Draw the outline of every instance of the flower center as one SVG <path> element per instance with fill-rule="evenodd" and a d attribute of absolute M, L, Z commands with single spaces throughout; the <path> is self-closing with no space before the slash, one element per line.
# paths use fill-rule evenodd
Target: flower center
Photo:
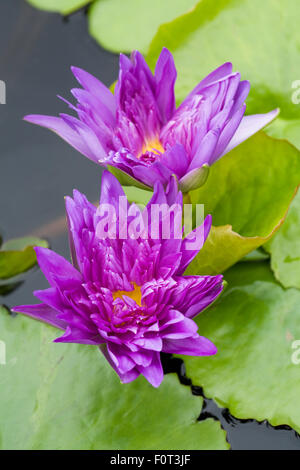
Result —
<path fill-rule="evenodd" d="M 159 139 L 159 138 L 156 137 L 150 140 L 146 140 L 143 144 L 142 150 L 141 151 L 138 156 L 139 159 L 145 160 L 149 159 L 153 161 L 154 161 L 157 156 L 164 152 L 164 148 L 162 144 Z"/>
<path fill-rule="evenodd" d="M 134 289 L 131 291 L 120 291 L 120 290 L 113 293 L 113 297 L 114 301 L 116 298 L 122 298 L 124 294 L 125 295 L 130 298 L 134 300 L 140 307 L 141 305 L 141 298 L 142 296 L 141 291 L 141 287 L 133 283 L 133 285 Z"/>

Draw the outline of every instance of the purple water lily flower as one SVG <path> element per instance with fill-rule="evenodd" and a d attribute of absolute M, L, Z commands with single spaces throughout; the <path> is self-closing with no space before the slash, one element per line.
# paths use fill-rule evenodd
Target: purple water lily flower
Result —
<path fill-rule="evenodd" d="M 224 155 L 266 125 L 277 116 L 278 110 L 263 114 L 244 116 L 246 106 L 245 101 L 250 89 L 249 81 L 240 81 L 240 73 L 232 73 L 232 64 L 228 62 L 219 67 L 200 82 L 177 109 L 175 105 L 174 85 L 177 73 L 171 53 L 164 47 L 157 62 L 154 75 L 151 72 L 142 55 L 136 50 L 130 58 L 120 55 L 120 71 L 114 95 L 97 79 L 85 71 L 72 66 L 74 75 L 83 88 L 76 88 L 70 91 L 77 101 L 77 106 L 69 105 L 77 114 L 78 118 L 64 114 L 59 117 L 32 115 L 24 117 L 28 121 L 49 128 L 58 134 L 80 152 L 97 163 L 115 167 L 147 186 L 152 187 L 157 179 L 165 185 L 172 174 L 176 175 L 184 193 L 201 185 L 207 176 L 207 168 Z"/>
<path fill-rule="evenodd" d="M 18 306 L 14 310 L 64 330 L 63 335 L 54 342 L 76 343 L 98 345 L 107 360 L 119 375 L 123 383 L 131 382 L 141 374 L 155 387 L 159 386 L 164 377 L 159 352 L 176 353 L 185 355 L 206 356 L 215 354 L 217 350 L 213 343 L 197 333 L 198 327 L 193 318 L 215 300 L 222 290 L 222 276 L 185 276 L 183 272 L 202 246 L 210 230 L 211 217 L 207 216 L 202 225 L 192 232 L 192 236 L 163 238 L 142 237 L 130 238 L 124 236 L 124 226 L 120 226 L 115 236 L 99 237 L 99 225 L 104 219 L 99 210 L 108 205 L 114 208 L 117 220 L 121 220 L 120 198 L 125 198 L 129 215 L 133 208 L 141 216 L 149 213 L 153 204 L 182 205 L 182 196 L 173 177 L 166 192 L 161 183 L 156 183 L 152 199 L 143 211 L 135 205 L 129 205 L 120 184 L 113 175 L 106 171 L 103 175 L 100 204 L 98 209 L 76 190 L 73 198 L 65 198 L 73 265 L 50 249 L 36 247 L 36 252 L 39 265 L 50 285 L 48 289 L 33 292 L 42 303 L 38 304 Z M 198 236 L 201 241 L 195 250 L 188 249 L 188 241 Z M 132 215 L 127 219 L 126 226 L 137 218 Z M 154 219 L 149 215 L 151 225 Z"/>

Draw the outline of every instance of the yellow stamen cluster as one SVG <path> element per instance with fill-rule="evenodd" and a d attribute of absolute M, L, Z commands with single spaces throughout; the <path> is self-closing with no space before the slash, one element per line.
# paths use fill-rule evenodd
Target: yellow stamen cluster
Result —
<path fill-rule="evenodd" d="M 138 157 L 139 157 L 147 152 L 159 153 L 159 152 L 163 153 L 165 151 L 162 145 L 162 144 L 158 138 L 154 138 L 154 139 L 147 141 L 144 142 L 142 149 Z"/>
<path fill-rule="evenodd" d="M 116 298 L 122 298 L 124 294 L 125 295 L 130 298 L 134 300 L 140 307 L 141 305 L 141 297 L 142 297 L 140 285 L 139 287 L 137 284 L 133 283 L 133 285 L 134 289 L 131 291 L 120 291 L 120 290 L 113 293 L 113 297 L 114 301 Z"/>

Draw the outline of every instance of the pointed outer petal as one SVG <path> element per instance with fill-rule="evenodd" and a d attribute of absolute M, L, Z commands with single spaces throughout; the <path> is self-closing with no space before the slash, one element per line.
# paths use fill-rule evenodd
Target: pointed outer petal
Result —
<path fill-rule="evenodd" d="M 188 101 L 196 94 L 199 94 L 203 88 L 214 83 L 215 82 L 220 80 L 224 78 L 232 73 L 232 63 L 228 62 L 227 62 L 222 65 L 213 71 L 202 80 L 190 93 L 181 104 L 180 107 L 182 107 Z"/>
<path fill-rule="evenodd" d="M 85 252 L 82 242 L 82 238 L 83 230 L 86 229 L 92 232 L 94 231 L 94 218 L 96 211 L 96 207 L 87 200 L 86 196 L 82 194 L 78 191 L 74 189 L 73 194 L 73 199 L 67 196 L 65 199 L 66 211 L 69 233 L 69 237 L 72 260 L 74 266 L 78 269 L 78 261 L 77 256 L 80 260 L 82 257 L 82 252 Z"/>
<path fill-rule="evenodd" d="M 194 318 L 196 316 L 204 310 L 214 302 L 219 296 L 223 290 L 224 286 L 222 279 L 220 282 L 216 282 L 216 284 L 210 289 L 212 290 L 207 291 L 204 298 L 199 302 L 190 307 L 186 313 L 186 317 L 190 318 Z"/>
<path fill-rule="evenodd" d="M 190 337 L 195 335 L 198 329 L 198 325 L 191 319 L 181 315 L 179 321 L 173 323 L 165 326 L 163 325 L 160 330 L 160 334 L 163 339 L 178 339 Z"/>
<path fill-rule="evenodd" d="M 218 143 L 221 131 L 218 127 L 209 131 L 205 136 L 201 142 L 189 167 L 188 172 L 196 168 L 199 168 L 206 163 L 209 164 L 209 163 Z"/>
<path fill-rule="evenodd" d="M 196 356 L 208 356 L 213 355 L 217 353 L 217 349 L 215 345 L 208 339 L 202 336 L 196 335 L 192 337 L 176 340 L 163 340 L 163 352 L 177 354 Z"/>
<path fill-rule="evenodd" d="M 67 326 L 66 322 L 57 318 L 58 313 L 53 309 L 47 305 L 43 304 L 35 304 L 31 305 L 23 305 L 17 306 L 12 309 L 13 312 L 24 314 L 34 319 L 48 324 L 52 326 L 60 329 L 65 330 Z"/>
<path fill-rule="evenodd" d="M 156 91 L 156 98 L 159 110 L 160 110 L 162 121 L 163 124 L 170 120 L 176 109 L 174 87 L 177 75 L 176 67 L 175 66 L 173 57 L 169 50 L 165 48 L 163 48 L 158 59 L 155 69 Z"/>
<path fill-rule="evenodd" d="M 220 156 L 219 158 L 227 153 L 244 141 L 267 125 L 272 121 L 278 116 L 280 110 L 277 108 L 270 112 L 265 114 L 260 114 L 254 115 L 244 116 L 240 123 L 240 124 L 232 138 L 227 146 Z"/>
<path fill-rule="evenodd" d="M 74 111 L 77 112 L 77 109 L 75 105 L 74 105 L 69 101 L 65 98 L 60 95 L 57 95 L 58 98 L 66 104 L 67 104 L 68 107 Z"/>
<path fill-rule="evenodd" d="M 223 84 L 227 85 L 224 98 L 222 101 L 223 102 L 222 104 L 223 108 L 227 108 L 230 103 L 232 103 L 233 99 L 234 99 L 239 87 L 241 76 L 239 72 L 235 72 L 237 73 L 233 73 L 228 79 L 226 84 L 226 80 L 224 80 Z"/>
<path fill-rule="evenodd" d="M 167 312 L 163 319 L 163 326 L 160 326 L 160 328 L 164 328 L 168 326 L 168 325 L 172 325 L 181 321 L 182 321 L 183 315 L 180 311 L 172 309 L 172 310 L 167 311 Z M 172 292 L 171 291 L 176 291 L 176 283 L 172 278 L 173 283 L 171 283 L 170 287 L 170 294 L 168 297 L 168 302 L 172 304 L 173 298 L 169 300 L 171 296 Z M 175 284 L 175 289 L 173 288 L 174 286 Z"/>
<path fill-rule="evenodd" d="M 64 310 L 64 305 L 62 301 L 61 297 L 57 289 L 58 288 L 51 288 L 53 287 L 43 290 L 38 290 L 34 291 L 34 295 L 41 301 L 56 311 L 58 314 Z"/>
<path fill-rule="evenodd" d="M 120 73 L 125 73 L 129 71 L 132 66 L 132 62 L 125 54 L 121 53 L 120 52 L 119 63 L 119 67 Z"/>
<path fill-rule="evenodd" d="M 177 284 L 173 291 L 172 299 L 171 303 L 175 306 L 174 307 L 188 318 L 192 318 L 201 312 L 211 304 L 213 303 L 223 290 L 223 275 L 218 275 L 216 276 L 186 276 L 178 278 L 174 278 Z"/>
<path fill-rule="evenodd" d="M 152 360 L 153 353 L 150 351 L 141 349 L 137 351 L 129 351 L 128 353 L 130 357 L 131 357 L 137 366 L 147 367 L 151 364 Z"/>
<path fill-rule="evenodd" d="M 96 207 L 88 201 L 86 197 L 78 191 L 74 189 L 73 194 L 73 199 L 69 197 L 65 198 L 66 211 L 69 230 L 69 235 L 71 252 L 73 265 L 82 272 L 84 272 L 83 265 L 85 259 L 89 258 L 91 242 L 90 242 L 94 236 L 95 230 L 95 223 Z"/>
<path fill-rule="evenodd" d="M 65 120 L 59 117 L 48 116 L 38 115 L 28 115 L 24 117 L 25 121 L 45 127 L 55 132 L 64 140 L 68 143 L 78 151 L 90 159 L 95 160 L 94 156 L 91 152 L 89 147 L 79 133 Z"/>
<path fill-rule="evenodd" d="M 152 363 L 147 367 L 145 367 L 137 366 L 137 368 L 141 374 L 145 375 L 144 376 L 153 387 L 159 387 L 163 379 L 164 375 L 159 353 L 154 351 L 153 356 Z"/>
<path fill-rule="evenodd" d="M 209 128 L 212 129 L 216 129 L 221 130 L 226 124 L 230 115 L 234 102 L 234 100 L 230 100 L 223 109 L 216 114 L 214 116 L 211 120 L 209 124 Z"/>
<path fill-rule="evenodd" d="M 111 110 L 106 107 L 98 98 L 94 96 L 89 92 L 83 89 L 75 88 L 70 91 L 77 101 L 85 107 L 86 106 L 94 112 L 106 125 L 111 126 L 115 126 L 115 117 L 111 111 Z"/>
<path fill-rule="evenodd" d="M 151 71 L 146 61 L 143 56 L 139 51 L 135 50 L 136 51 L 133 51 L 131 55 L 131 59 L 134 65 L 135 69 L 135 70 L 138 76 L 142 74 L 142 72 L 144 73 L 147 79 L 149 84 L 153 91 L 155 90 L 155 80 Z"/>
<path fill-rule="evenodd" d="M 236 131 L 239 126 L 245 112 L 246 106 L 245 103 L 233 116 L 228 122 L 223 129 L 213 154 L 210 159 L 209 164 L 211 165 L 220 158 L 223 154 L 224 150 L 227 146 L 234 135 Z"/>
<path fill-rule="evenodd" d="M 166 191 L 165 193 L 167 202 L 169 205 L 173 205 L 175 203 L 179 203 L 182 207 L 182 195 L 179 191 L 178 182 L 178 178 L 177 180 L 176 176 L 172 176 L 167 186 Z"/>
<path fill-rule="evenodd" d="M 84 106 L 78 103 L 77 113 L 79 118 L 81 122 L 87 126 L 94 133 L 101 144 L 107 155 L 113 149 L 115 149 L 115 145 L 114 141 L 117 139 L 113 132 L 113 126 L 105 123 L 98 114 L 87 106 L 88 105 Z M 106 155 L 105 159 L 103 158 L 98 162 L 104 166 L 108 157 Z M 116 146 L 118 147 L 120 146 L 119 141 Z"/>
<path fill-rule="evenodd" d="M 65 197 L 65 204 L 66 214 L 68 229 L 68 235 L 70 251 L 72 263 L 74 267 L 78 270 L 79 270 L 79 265 L 77 256 L 76 251 L 74 237 L 74 221 L 73 223 L 74 218 L 74 214 L 76 214 L 76 209 L 74 212 L 74 207 L 75 205 L 73 200 L 69 197 Z M 76 221 L 76 217 L 75 215 L 75 219 Z"/>
<path fill-rule="evenodd" d="M 102 173 L 101 186 L 100 204 L 113 204 L 118 211 L 119 203 L 119 199 L 121 196 L 126 197 L 123 189 L 121 185 L 115 176 L 110 173 L 110 172 L 106 170 Z"/>
<path fill-rule="evenodd" d="M 154 337 L 144 337 L 136 339 L 132 341 L 135 345 L 148 350 L 159 351 L 157 352 L 161 351 L 162 345 L 162 340 L 161 338 L 157 336 L 152 336 Z"/>
<path fill-rule="evenodd" d="M 168 244 L 166 241 L 164 245 L 166 245 L 171 248 L 174 252 L 164 257 L 159 261 L 159 264 L 155 272 L 157 277 L 161 277 L 161 278 L 165 279 L 176 274 L 180 266 L 181 258 L 182 256 L 180 252 L 175 252 L 178 249 L 179 242 L 177 245 L 175 240 L 172 247 L 172 243 Z"/>
<path fill-rule="evenodd" d="M 81 121 L 72 116 L 67 115 L 62 113 L 60 116 L 66 124 L 68 124 L 81 138 L 88 152 L 84 154 L 90 159 L 98 163 L 99 160 L 104 160 L 107 158 L 107 154 L 95 133 L 91 128 Z"/>
<path fill-rule="evenodd" d="M 85 195 L 76 189 L 74 189 L 73 192 L 73 197 L 74 201 L 79 208 L 80 208 L 82 212 L 85 211 L 84 217 L 85 217 L 84 221 L 86 226 L 90 229 L 94 228 L 93 227 L 93 217 L 96 211 L 96 209 L 95 205 L 90 202 Z"/>
<path fill-rule="evenodd" d="M 64 334 L 60 337 L 54 340 L 55 343 L 74 343 L 92 345 L 98 345 L 105 342 L 97 332 L 93 335 L 88 332 L 72 326 L 72 329 L 68 326 Z"/>
<path fill-rule="evenodd" d="M 187 155 L 186 151 L 183 145 L 178 143 L 166 150 L 162 156 L 161 163 L 167 167 L 167 168 L 179 178 L 183 176 L 187 170 L 189 161 Z"/>
<path fill-rule="evenodd" d="M 144 58 L 140 52 L 136 50 L 132 52 L 130 60 L 122 54 L 120 56 L 120 68 L 118 81 L 115 88 L 115 95 L 116 101 L 120 107 L 122 104 L 122 100 L 124 93 L 128 87 L 127 80 L 131 81 L 132 77 L 136 81 L 142 81 L 146 91 L 149 86 L 151 88 L 147 91 L 151 90 L 152 96 L 155 91 L 155 80 L 149 67 Z"/>
<path fill-rule="evenodd" d="M 209 171 L 209 167 L 206 163 L 202 167 L 198 168 L 196 168 L 188 172 L 184 177 L 179 180 L 179 189 L 183 192 L 181 193 L 186 193 L 190 191 L 198 188 L 202 186 L 206 181 L 208 177 Z"/>
<path fill-rule="evenodd" d="M 111 92 L 104 84 L 95 77 L 89 73 L 84 70 L 77 67 L 72 66 L 71 70 L 77 80 L 84 89 L 88 91 L 104 104 L 111 112 L 115 116 L 116 107 L 116 103 L 114 95 Z"/>
<path fill-rule="evenodd" d="M 167 185 L 168 182 L 173 175 L 175 173 L 166 166 L 164 165 L 163 158 L 162 161 L 156 161 L 152 164 L 151 168 L 154 169 L 158 176 L 159 182 L 160 180 L 162 184 Z"/>
<path fill-rule="evenodd" d="M 124 375 L 125 374 L 131 370 L 136 366 L 135 362 L 133 361 L 125 351 L 125 348 L 119 347 L 116 345 L 112 343 L 108 343 L 107 346 L 107 350 L 109 355 L 120 375 Z"/>
<path fill-rule="evenodd" d="M 179 275 L 183 274 L 185 270 L 194 257 L 198 254 L 205 242 L 210 231 L 211 226 L 212 222 L 212 218 L 211 215 L 207 215 L 202 225 L 198 227 L 191 232 L 186 237 L 183 241 L 181 251 L 182 249 L 182 256 L 180 266 L 177 273 Z M 195 245 L 195 241 L 197 241 L 194 249 L 193 245 Z M 192 246 L 190 245 L 192 242 Z"/>
<path fill-rule="evenodd" d="M 120 375 L 121 384 L 122 382 L 124 384 L 129 383 L 136 379 L 140 374 L 140 373 L 137 368 L 135 368 L 122 375 L 118 374 Z"/>
<path fill-rule="evenodd" d="M 230 116 L 232 116 L 244 103 L 245 102 L 250 90 L 251 86 L 249 81 L 245 80 L 240 82 L 236 93 L 234 99 L 234 104 L 231 110 L 231 112 Z"/>
<path fill-rule="evenodd" d="M 230 62 L 226 62 L 220 66 L 213 71 L 209 74 L 200 82 L 198 86 L 201 89 L 215 82 L 225 78 L 227 76 L 232 74 L 232 63 Z"/>
<path fill-rule="evenodd" d="M 55 287 L 57 284 L 57 278 L 59 277 L 69 279 L 72 284 L 75 281 L 82 283 L 82 277 L 79 271 L 74 268 L 71 264 L 61 256 L 57 254 L 51 250 L 47 248 L 39 247 L 35 247 L 36 254 L 38 263 L 41 269 L 51 286 Z"/>
<path fill-rule="evenodd" d="M 126 73 L 131 69 L 132 65 L 132 63 L 130 59 L 125 55 L 121 53 L 119 59 L 119 74 L 118 79 L 116 82 L 114 90 L 114 96 L 117 104 L 121 103 L 120 102 L 120 90 L 123 82 L 123 78 Z"/>
<path fill-rule="evenodd" d="M 119 376 L 122 383 L 128 383 L 136 379 L 140 374 L 140 372 L 135 368 L 126 373 L 121 375 L 115 364 L 112 360 L 107 350 L 107 345 L 102 343 L 99 347 L 99 349 L 102 353 L 108 362 L 115 371 Z"/>
<path fill-rule="evenodd" d="M 163 186 L 160 181 L 156 181 L 154 187 L 153 194 L 147 205 L 147 209 L 151 209 L 151 205 L 156 204 L 165 204 L 167 203 L 166 194 Z"/>
<path fill-rule="evenodd" d="M 132 168 L 133 176 L 144 184 L 152 188 L 158 180 L 163 184 L 165 184 L 168 178 L 172 174 L 170 170 L 166 167 L 161 171 L 162 165 L 159 166 L 155 163 L 149 166 L 141 165 L 137 165 Z M 165 173 L 165 177 L 164 174 L 162 174 Z"/>
<path fill-rule="evenodd" d="M 118 373 L 118 371 L 114 362 L 111 357 L 109 353 L 108 352 L 107 345 L 106 343 L 104 344 L 99 345 L 99 349 L 100 351 L 104 356 L 114 370 Z"/>

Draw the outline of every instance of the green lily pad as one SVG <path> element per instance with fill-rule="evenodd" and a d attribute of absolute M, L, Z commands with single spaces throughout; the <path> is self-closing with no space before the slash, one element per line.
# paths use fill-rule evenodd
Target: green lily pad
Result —
<path fill-rule="evenodd" d="M 140 189 L 132 186 L 123 186 L 123 189 L 125 193 L 127 198 L 129 202 L 134 202 L 139 205 L 146 206 L 153 194 L 153 193 L 147 190 Z"/>
<path fill-rule="evenodd" d="M 208 237 L 203 247 L 199 253 L 187 268 L 185 274 L 189 275 L 198 274 L 209 274 L 213 275 L 221 273 L 245 257 L 258 247 L 265 243 L 272 235 L 274 231 L 265 237 L 258 236 L 254 237 L 244 237 L 233 231 L 231 225 L 226 225 L 217 227 L 212 226 Z"/>
<path fill-rule="evenodd" d="M 267 251 L 271 254 L 271 267 L 276 277 L 284 287 L 296 287 L 300 289 L 300 192 L 298 192 L 290 207 L 286 220 L 282 227 L 278 230 L 277 234 L 269 241 L 265 247 Z"/>
<path fill-rule="evenodd" d="M 209 176 L 205 185 L 197 190 L 190 193 L 192 202 L 204 205 L 206 214 L 212 214 L 213 228 L 203 248 L 188 268 L 188 273 L 214 274 L 222 272 L 250 252 L 268 241 L 271 236 L 276 232 L 283 222 L 300 180 L 300 158 L 299 151 L 287 142 L 273 139 L 261 132 L 245 142 L 226 155 L 211 167 Z"/>
<path fill-rule="evenodd" d="M 90 34 L 105 48 L 114 52 L 130 52 L 135 49 L 137 49 L 142 52 L 146 52 L 150 43 L 158 28 L 163 23 L 168 22 L 191 9 L 196 5 L 197 0 L 152 0 L 150 3 L 149 0 L 95 0 L 89 12 L 89 26 Z"/>
<path fill-rule="evenodd" d="M 202 399 L 192 395 L 189 387 L 182 386 L 174 374 L 166 376 L 160 389 L 155 389 L 142 377 L 130 384 L 122 385 L 117 376 L 97 349 L 91 346 L 68 344 L 55 344 L 51 342 L 56 335 L 54 329 L 19 315 L 15 319 L 0 311 L 0 339 L 6 344 L 6 366 L 0 366 L 0 407 L 1 421 L 0 426 L 1 448 L 6 449 L 197 449 L 225 449 L 229 447 L 219 423 L 211 419 L 196 422 L 202 407 Z"/>
<path fill-rule="evenodd" d="M 274 120 L 271 125 L 266 128 L 268 135 L 279 138 L 288 140 L 288 141 L 298 148 L 300 148 L 300 119 L 295 119 L 285 120 L 280 117 Z M 299 115 L 300 113 L 300 107 L 299 109 Z"/>
<path fill-rule="evenodd" d="M 242 260 L 243 261 L 251 262 L 264 261 L 269 259 L 270 258 L 269 254 L 265 252 L 263 248 L 259 248 L 254 250 L 245 256 Z"/>
<path fill-rule="evenodd" d="M 9 314 L 9 310 L 4 305 L 0 305 L 0 316 L 6 314 L 4 315 L 8 315 Z"/>
<path fill-rule="evenodd" d="M 36 256 L 33 247 L 36 246 L 42 246 L 47 248 L 48 244 L 46 241 L 33 237 L 26 237 L 9 240 L 1 245 L 0 254 L 0 280 L 12 278 L 32 268 L 36 263 Z"/>
<path fill-rule="evenodd" d="M 296 82 L 299 78 L 300 60 L 299 50 L 300 38 L 300 4 L 298 0 L 239 0 L 201 0 L 195 9 L 160 27 L 150 46 L 148 60 L 153 68 L 161 48 L 166 46 L 174 55 L 179 77 L 176 87 L 177 98 L 180 103 L 190 90 L 206 75 L 224 62 L 231 61 L 235 69 L 241 72 L 242 78 L 250 81 L 251 89 L 247 102 L 247 113 L 264 113 L 280 106 L 281 118 L 286 122 L 295 123 L 294 130 L 288 125 L 284 136 L 289 137 L 289 132 L 293 134 L 292 142 L 299 145 L 300 119 L 299 88 Z M 283 135 L 275 133 L 278 125 L 274 123 L 270 127 L 272 133 L 278 137 Z"/>
<path fill-rule="evenodd" d="M 57 12 L 62 14 L 67 15 L 83 7 L 91 2 L 91 0 L 27 0 L 28 3 L 37 8 L 48 11 Z"/>
<path fill-rule="evenodd" d="M 275 280 L 267 262 L 241 263 L 228 270 L 226 276 L 229 286 L 220 299 L 209 309 L 197 318 L 200 334 L 210 338 L 218 348 L 218 353 L 207 361 L 203 358 L 184 357 L 188 375 L 192 380 L 194 385 L 203 386 L 206 396 L 214 399 L 221 407 L 228 407 L 232 415 L 241 419 L 251 418 L 260 421 L 267 419 L 272 425 L 288 425 L 300 432 L 300 409 L 299 405 L 300 381 L 299 348 L 294 341 L 300 339 L 299 307 L 300 303 L 300 292 L 296 289 L 283 289 Z"/>

